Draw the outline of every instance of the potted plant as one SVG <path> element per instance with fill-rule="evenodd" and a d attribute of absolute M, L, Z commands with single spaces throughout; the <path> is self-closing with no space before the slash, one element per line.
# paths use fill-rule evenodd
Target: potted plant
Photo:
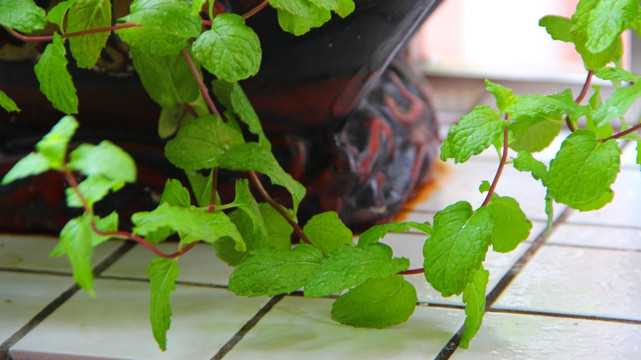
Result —
<path fill-rule="evenodd" d="M 607 64 L 620 62 L 622 31 L 639 26 L 639 4 L 632 1 L 581 0 L 573 18 L 545 17 L 540 22 L 554 38 L 574 43 L 589 72 L 583 91 L 575 98 L 569 90 L 547 96 L 532 95 L 518 96 L 505 86 L 487 81 L 485 86 L 497 99 L 496 108 L 477 106 L 451 129 L 441 149 L 441 158 L 462 162 L 494 145 L 500 158 L 495 178 L 480 185 L 487 198 L 476 208 L 462 200 L 436 213 L 433 223 L 405 222 L 375 225 L 362 232 L 354 245 L 352 231 L 341 222 L 337 213 L 330 211 L 314 215 L 301 227 L 296 215 L 306 189 L 282 168 L 271 151 L 272 146 L 249 100 L 253 97 L 260 111 L 264 87 L 258 79 L 246 96 L 237 82 L 258 71 L 258 37 L 240 15 L 215 11 L 214 2 L 169 0 L 136 0 L 115 30 L 130 47 L 134 64 L 148 93 L 156 100 L 168 96 L 161 119 L 163 133 L 173 135 L 164 148 L 168 160 L 185 171 L 190 188 L 175 178 L 166 182 L 157 208 L 132 214 L 132 232 L 120 230 L 116 211 L 100 217 L 94 209 L 109 192 L 115 192 L 136 178 L 135 161 L 111 141 L 68 147 L 79 123 L 67 115 L 36 144 L 36 151 L 19 160 L 3 178 L 3 184 L 52 170 L 67 182 L 66 203 L 81 213 L 65 225 L 53 254 L 69 256 L 78 285 L 92 292 L 92 276 L 89 261 L 93 247 L 115 236 L 142 243 L 158 255 L 148 266 L 151 291 L 151 328 L 160 347 L 164 349 L 171 315 L 169 301 L 178 271 L 178 257 L 200 241 L 212 244 L 218 256 L 235 267 L 228 289 L 242 296 L 286 294 L 302 288 L 305 296 L 317 297 L 340 293 L 331 310 L 334 320 L 356 326 L 383 327 L 405 322 L 415 309 L 416 290 L 402 275 L 421 274 L 443 297 L 462 293 L 466 311 L 465 329 L 457 339 L 466 348 L 482 322 L 489 273 L 482 266 L 487 251 L 509 252 L 528 236 L 532 226 L 515 199 L 496 194 L 503 167 L 510 165 L 521 171 L 529 172 L 547 188 L 547 213 L 551 219 L 553 200 L 584 211 L 600 208 L 613 199 L 610 186 L 618 174 L 620 149 L 614 139 L 625 138 L 640 141 L 636 131 L 641 125 L 622 122 L 622 131 L 615 132 L 609 121 L 621 115 L 640 94 L 637 75 Z M 42 28 L 48 21 L 58 25 L 35 68 L 43 92 L 57 108 L 72 114 L 76 109 L 71 82 L 66 72 L 65 41 L 69 41 L 72 54 L 80 66 L 93 64 L 106 39 L 104 32 L 114 28 L 98 26 L 101 16 L 74 18 L 77 13 L 106 14 L 107 1 L 67 1 L 46 12 L 31 2 L 3 1 L 22 17 L 0 16 L 0 23 L 16 36 Z M 353 3 L 347 0 L 327 1 L 271 0 L 280 26 L 291 33 L 304 32 L 326 21 L 331 11 L 343 16 L 351 12 Z M 411 228 L 426 234 L 423 269 L 409 269 L 408 259 L 395 257 L 390 247 L 378 241 L 390 231 L 401 232 Z M 609 100 L 601 101 L 597 86 L 587 105 L 581 105 L 594 75 L 606 80 L 632 82 L 633 86 L 618 88 Z M 572 131 L 549 166 L 534 159 L 530 153 L 545 149 L 558 134 L 564 122 Z M 248 174 L 235 180 L 231 201 L 220 197 L 219 174 L 223 169 Z M 259 173 L 287 191 L 289 199 L 285 206 L 274 198 L 264 186 Z M 177 238 L 177 252 L 170 254 L 160 252 L 154 244 Z M 18 105 L 2 92 L 0 104 L 8 111 L 18 111 Z M 168 91 L 161 91 L 163 74 L 176 81 Z M 202 76 L 205 71 L 213 73 L 212 96 Z M 80 22 L 87 27 L 75 33 L 68 30 Z M 517 158 L 508 159 L 508 148 L 519 151 Z M 363 78 L 359 78 L 360 87 L 372 86 Z M 209 19 L 199 17 L 204 5 Z M 291 230 L 299 241 L 292 246 Z M 355 5 L 372 6 L 373 2 L 364 1 Z M 75 37 L 85 40 L 72 44 Z"/>

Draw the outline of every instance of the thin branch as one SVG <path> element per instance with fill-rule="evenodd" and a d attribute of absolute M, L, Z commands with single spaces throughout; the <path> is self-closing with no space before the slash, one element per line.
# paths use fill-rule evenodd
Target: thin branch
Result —
<path fill-rule="evenodd" d="M 188 51 L 187 51 L 185 47 L 182 51 L 183 56 L 187 62 L 190 69 L 197 82 L 201 92 L 211 112 L 217 115 L 222 118 L 222 117 L 215 105 L 212 99 L 200 73 Z"/>
<path fill-rule="evenodd" d="M 61 37 L 64 38 L 69 38 L 99 33 L 108 32 L 115 30 L 134 27 L 138 27 L 143 25 L 128 23 L 130 24 L 124 24 L 102 28 L 91 29 L 72 33 L 62 34 Z M 31 42 L 52 41 L 53 37 L 52 35 L 44 36 L 30 36 L 21 34 L 14 30 L 6 27 L 3 28 L 7 31 L 13 36 L 23 41 L 27 42 Z"/>
<path fill-rule="evenodd" d="M 508 147 L 508 135 L 509 133 L 507 124 L 504 129 L 503 151 L 499 166 L 490 188 L 486 197 L 482 205 L 483 206 L 487 206 L 495 190 L 504 167 L 507 161 Z M 508 118 L 506 114 L 506 121 Z"/>
<path fill-rule="evenodd" d="M 63 165 L 62 171 L 67 181 L 81 201 L 84 211 L 90 215 L 90 224 L 94 232 L 98 235 L 132 240 L 146 247 L 158 256 L 166 258 L 175 258 L 185 253 L 195 246 L 198 242 L 191 243 L 172 254 L 166 254 L 161 251 L 151 243 L 142 237 L 123 231 L 105 232 L 98 229 L 93 216 L 93 210 L 89 205 L 86 199 L 79 189 L 78 183 L 75 178 L 72 172 Z"/>
<path fill-rule="evenodd" d="M 190 104 L 185 102 L 184 104 L 183 102 L 183 106 L 187 111 L 193 118 L 198 118 L 199 116 L 198 114 L 195 110 Z"/>
<path fill-rule="evenodd" d="M 638 130 L 641 129 L 641 124 L 637 124 L 629 129 L 613 135 L 607 138 L 599 140 L 601 141 L 599 142 L 605 142 L 612 139 L 617 139 L 622 137 L 628 134 Z"/>
<path fill-rule="evenodd" d="M 263 2 L 251 10 L 244 14 L 242 16 L 243 19 L 247 19 L 254 15 L 264 8 L 269 4 L 269 0 L 264 0 Z"/>
<path fill-rule="evenodd" d="M 594 70 L 590 70 L 587 75 L 585 82 L 580 93 L 575 100 L 575 103 L 580 104 L 586 95 L 588 91 L 594 74 Z M 573 123 L 569 116 L 566 115 L 565 118 L 566 123 L 570 131 L 575 132 L 576 128 Z"/>
<path fill-rule="evenodd" d="M 397 275 L 409 275 L 422 274 L 425 272 L 424 268 L 419 268 L 415 269 L 411 269 L 397 273 Z"/>
<path fill-rule="evenodd" d="M 285 208 L 273 199 L 267 192 L 260 181 L 257 174 L 253 171 L 248 171 L 249 174 L 252 181 L 265 201 L 267 201 L 276 211 L 280 213 L 295 231 L 301 240 L 306 243 L 310 243 L 309 239 L 306 236 L 299 225 L 292 219 L 291 215 L 287 212 Z"/>

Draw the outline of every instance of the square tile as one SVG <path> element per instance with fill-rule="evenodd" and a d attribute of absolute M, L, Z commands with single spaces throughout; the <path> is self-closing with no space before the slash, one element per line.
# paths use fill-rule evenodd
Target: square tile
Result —
<path fill-rule="evenodd" d="M 637 170 L 624 169 L 619 174 L 612 188 L 614 192 L 614 200 L 601 209 L 595 211 L 583 212 L 575 211 L 568 217 L 567 222 L 571 223 L 590 224 L 597 224 L 625 226 L 641 228 L 641 222 L 639 216 L 641 212 L 641 178 L 641 173 Z"/>
<path fill-rule="evenodd" d="M 75 284 L 71 277 L 65 276 L 38 274 L 4 271 L 0 271 L 0 343 L 2 343 L 25 325 L 48 304 L 59 295 Z"/>
<path fill-rule="evenodd" d="M 574 359 L 591 360 L 614 359 L 629 360 L 641 358 L 641 325 L 599 321 L 516 314 L 496 313 L 489 312 L 485 314 L 482 326 L 467 350 L 458 348 L 450 358 L 452 360 L 494 360 L 498 359 L 521 360 L 555 360 Z"/>
<path fill-rule="evenodd" d="M 641 308 L 638 303 L 641 296 L 641 253 L 634 251 L 609 250 L 545 245 L 541 248 L 496 301 L 493 307 L 513 309 L 625 319 L 641 320 Z"/>
<path fill-rule="evenodd" d="M 641 229 L 625 228 L 606 226 L 599 226 L 572 224 L 560 224 L 553 232 L 546 241 L 547 244 L 553 244 L 592 247 L 600 247 L 616 249 L 641 251 Z"/>
<path fill-rule="evenodd" d="M 84 292 L 79 292 L 69 300 L 37 327 L 11 348 L 11 354 L 16 360 L 30 358 L 37 354 L 64 354 L 75 356 L 128 359 L 209 359 L 269 300 L 265 297 L 249 299 L 238 297 L 224 290 L 200 287 L 178 285 L 171 297 L 173 315 L 170 329 L 167 334 L 167 351 L 161 352 L 153 338 L 149 322 L 149 285 L 143 282 L 97 279 L 95 284 L 96 298 L 92 298 Z"/>
<path fill-rule="evenodd" d="M 38 270 L 61 272 L 70 274 L 72 271 L 68 258 L 64 256 L 54 258 L 48 256 L 59 241 L 57 237 L 37 235 L 26 235 L 0 234 L 0 267 L 8 268 Z M 94 248 L 93 264 L 97 264 L 123 244 L 122 240 L 111 240 L 101 244 Z"/>
<path fill-rule="evenodd" d="M 179 281 L 184 281 L 214 285 L 218 285 L 227 286 L 229 277 L 235 268 L 228 265 L 218 258 L 212 245 L 200 243 L 193 248 L 181 256 L 178 262 L 180 268 L 179 277 Z M 103 272 L 101 276 L 110 276 L 132 278 L 149 279 L 146 272 L 149 261 L 157 256 L 143 246 L 136 246 Z M 160 250 L 167 253 L 171 253 L 177 251 L 177 243 L 173 242 L 164 242 L 157 245 Z"/>
<path fill-rule="evenodd" d="M 225 360 L 242 359 L 268 359 L 291 360 L 307 359 L 421 359 L 434 358 L 462 324 L 465 315 L 462 310 L 425 307 L 418 306 L 415 312 L 406 323 L 382 329 L 358 328 L 339 324 L 331 319 L 332 299 L 312 299 L 290 296 L 280 301 L 224 358 Z"/>

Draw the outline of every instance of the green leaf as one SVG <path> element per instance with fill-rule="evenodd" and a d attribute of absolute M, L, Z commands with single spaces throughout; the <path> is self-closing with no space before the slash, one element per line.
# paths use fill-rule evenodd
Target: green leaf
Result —
<path fill-rule="evenodd" d="M 259 206 L 252 193 L 249 187 L 249 181 L 246 179 L 237 179 L 235 186 L 235 198 L 231 206 L 237 206 L 241 211 L 245 212 L 252 222 L 254 227 L 254 231 L 266 235 L 265 226 Z"/>
<path fill-rule="evenodd" d="M 52 23 L 58 25 L 58 26 L 62 32 L 64 28 L 64 20 L 67 13 L 70 7 L 76 0 L 68 0 L 66 1 L 62 1 L 56 4 L 55 6 L 48 10 L 46 17 L 47 20 Z"/>
<path fill-rule="evenodd" d="M 545 16 L 539 20 L 539 26 L 544 27 L 548 33 L 554 40 L 558 40 L 566 42 L 572 42 L 571 29 L 572 24 L 571 19 L 565 17 L 548 15 L 549 16 Z"/>
<path fill-rule="evenodd" d="M 179 268 L 175 259 L 169 259 L 158 257 L 151 260 L 148 265 L 147 272 L 150 282 L 150 321 L 154 337 L 159 346 L 162 351 L 166 351 L 166 333 L 169 329 L 171 320 L 172 313 L 170 303 L 170 294 L 175 291 L 175 282 L 178 277 Z"/>
<path fill-rule="evenodd" d="M 463 301 L 466 305 L 465 309 L 466 317 L 464 325 L 465 329 L 463 333 L 459 344 L 462 348 L 467 349 L 470 341 L 475 335 L 477 333 L 481 326 L 486 304 L 485 292 L 489 278 L 489 272 L 481 267 L 481 268 L 476 271 L 471 281 L 466 287 L 463 293 Z"/>
<path fill-rule="evenodd" d="M 265 248 L 256 250 L 252 255 L 241 262 L 231 275 L 229 281 L 229 290 L 238 295 L 251 297 L 265 295 L 271 296 L 284 293 L 290 293 L 303 287 L 308 276 L 320 265 L 322 258 L 321 250 L 313 246 L 302 243 L 292 250 L 282 250 L 274 248 Z"/>
<path fill-rule="evenodd" d="M 178 53 L 187 46 L 190 39 L 198 37 L 201 32 L 201 18 L 197 14 L 193 14 L 191 6 L 188 2 L 180 0 L 135 0 L 130 7 L 130 14 L 120 19 L 126 23 L 138 24 L 142 26 L 120 29 L 115 32 L 131 46 L 143 52 L 159 55 L 172 55 Z"/>
<path fill-rule="evenodd" d="M 604 80 L 617 81 L 636 82 L 640 80 L 641 76 L 627 71 L 621 68 L 617 67 L 604 67 L 595 70 L 594 75 L 599 78 Z"/>
<path fill-rule="evenodd" d="M 331 253 L 344 245 L 353 243 L 353 235 L 350 229 L 345 226 L 339 218 L 337 213 L 332 211 L 328 211 L 313 216 L 304 226 L 303 231 L 307 236 L 312 244 L 320 249 L 325 253 Z"/>
<path fill-rule="evenodd" d="M 19 112 L 21 111 L 18 107 L 17 105 L 7 94 L 0 90 L 0 106 L 6 110 L 7 112 L 11 112 L 14 111 Z"/>
<path fill-rule="evenodd" d="M 533 152 L 540 151 L 547 147 L 558 134 L 561 128 L 562 122 L 562 115 L 566 114 L 575 120 L 584 115 L 586 111 L 586 109 L 576 104 L 569 89 L 559 93 L 545 96 L 535 95 L 527 95 L 518 97 L 514 103 L 506 109 L 514 121 L 510 126 L 510 130 L 514 136 L 514 140 L 510 145 L 514 150 L 519 151 L 523 150 Z"/>
<path fill-rule="evenodd" d="M 283 217 L 267 203 L 259 203 L 258 205 L 264 224 L 264 228 L 257 230 L 254 222 L 245 212 L 238 210 L 232 212 L 228 215 L 238 229 L 246 243 L 247 247 L 247 251 L 251 251 L 262 248 L 273 247 L 283 250 L 289 250 L 291 246 L 291 236 L 293 229 Z M 233 267 L 243 260 L 247 253 L 234 250 L 234 243 L 230 239 L 226 238 L 214 244 L 218 257 Z"/>
<path fill-rule="evenodd" d="M 67 19 L 67 32 L 72 33 L 111 26 L 111 1 L 107 0 L 76 0 L 69 9 L 69 13 Z M 75 59 L 78 67 L 89 69 L 95 65 L 104 47 L 109 36 L 109 32 L 101 32 L 99 33 L 68 38 L 71 52 Z"/>
<path fill-rule="evenodd" d="M 93 271 L 91 263 L 91 259 L 93 255 L 93 247 L 109 239 L 111 237 L 99 235 L 93 231 L 91 224 L 91 216 L 85 212 L 82 216 L 72 219 L 65 225 L 60 234 L 60 240 L 50 255 L 56 257 L 66 254 L 69 259 L 73 269 L 73 277 L 80 287 L 87 291 L 90 295 L 94 296 L 93 285 Z M 96 228 L 103 232 L 111 232 L 117 230 L 117 214 L 113 213 L 105 218 L 94 217 Z"/>
<path fill-rule="evenodd" d="M 399 222 L 395 223 L 374 225 L 362 233 L 359 237 L 357 245 L 359 247 L 366 247 L 377 242 L 385 236 L 388 232 L 401 233 L 413 229 L 423 232 L 429 235 L 432 234 L 432 226 L 427 222 L 423 223 L 411 222 Z"/>
<path fill-rule="evenodd" d="M 514 250 L 523 240 L 527 239 L 532 228 L 532 224 L 527 218 L 521 209 L 517 201 L 510 197 L 501 197 L 494 194 L 488 204 L 488 208 L 493 219 L 493 227 L 491 237 L 491 243 L 494 251 L 505 253 Z"/>
<path fill-rule="evenodd" d="M 304 290 L 305 297 L 318 297 L 330 295 L 351 287 L 362 283 L 370 278 L 383 278 L 405 270 L 410 267 L 407 258 L 400 262 L 392 262 L 392 259 L 385 254 L 377 252 L 371 252 L 367 250 L 349 245 L 346 245 L 339 248 L 325 258 L 321 265 L 314 270 L 307 279 Z"/>
<path fill-rule="evenodd" d="M 57 32 L 53 34 L 53 42 L 47 45 L 43 53 L 34 68 L 34 70 L 40 84 L 40 90 L 47 98 L 52 103 L 55 108 L 65 113 L 70 114 L 78 112 L 78 99 L 76 94 L 76 90 L 66 66 L 68 62 L 66 58 L 66 50 L 64 46 L 64 41 Z"/>
<path fill-rule="evenodd" d="M 76 170 L 86 175 L 100 175 L 113 180 L 120 180 L 126 182 L 134 182 L 136 179 L 136 168 L 134 160 L 124 151 L 119 147 L 108 141 L 104 140 L 97 145 L 87 144 L 82 144 L 70 153 L 70 161 L 67 167 L 72 170 Z"/>
<path fill-rule="evenodd" d="M 230 95 L 230 99 L 232 107 L 234 113 L 238 115 L 241 121 L 248 125 L 249 131 L 259 137 L 259 144 L 267 147 L 271 146 L 264 133 L 259 119 L 252 106 L 249 100 L 238 83 L 233 83 Z"/>
<path fill-rule="evenodd" d="M 560 132 L 563 122 L 560 115 L 553 117 L 543 117 L 537 120 L 516 122 L 510 125 L 510 130 L 513 134 L 513 139 L 509 145 L 513 150 L 518 151 L 538 152 L 548 147 Z"/>
<path fill-rule="evenodd" d="M 551 196 L 558 202 L 564 203 L 575 209 L 583 211 L 592 210 L 600 208 L 612 200 L 613 193 L 610 187 L 618 175 L 620 167 L 620 156 L 621 152 L 616 141 L 612 139 L 604 142 L 597 140 L 595 134 L 586 130 L 577 130 L 567 137 L 556 156 L 550 163 L 548 187 Z"/>
<path fill-rule="evenodd" d="M 200 13 L 204 5 L 208 0 L 192 0 L 192 14 L 197 15 Z"/>
<path fill-rule="evenodd" d="M 270 149 L 257 143 L 252 142 L 234 146 L 228 149 L 218 160 L 221 167 L 227 169 L 235 171 L 255 171 L 267 175 L 273 184 L 283 186 L 292 194 L 293 200 L 294 213 L 296 213 L 298 205 L 304 196 L 306 190 L 304 186 L 294 179 L 279 165 Z"/>
<path fill-rule="evenodd" d="M 320 27 L 331 19 L 331 11 L 317 6 L 312 2 L 308 0 L 273 0 L 269 2 L 271 6 L 277 9 L 277 15 L 279 24 L 283 30 L 298 36 L 306 33 L 312 28 Z M 348 10 L 351 4 L 343 3 L 341 10 L 343 14 Z"/>
<path fill-rule="evenodd" d="M 342 18 L 344 18 L 349 15 L 353 12 L 355 8 L 355 4 L 353 0 L 338 0 L 337 2 L 338 6 L 336 10 L 334 11 Z"/>
<path fill-rule="evenodd" d="M 332 306 L 332 318 L 341 323 L 359 327 L 365 327 L 382 328 L 403 323 L 411 316 L 415 309 L 417 300 L 416 290 L 413 285 L 400 276 L 392 275 L 384 278 L 372 278 L 339 297 Z"/>
<path fill-rule="evenodd" d="M 73 116 L 64 116 L 36 145 L 36 150 L 46 158 L 48 159 L 50 168 L 59 169 L 64 165 L 68 145 L 78 126 L 78 123 Z"/>
<path fill-rule="evenodd" d="M 187 170 L 198 170 L 217 167 L 220 166 L 220 157 L 227 151 L 235 145 L 244 143 L 243 137 L 239 128 L 231 124 L 231 122 L 226 123 L 217 115 L 212 114 L 190 120 L 180 128 L 175 137 L 166 144 L 165 151 L 166 156 L 174 165 Z"/>
<path fill-rule="evenodd" d="M 548 177 L 548 173 L 547 166 L 543 163 L 533 158 L 533 157 L 529 152 L 525 151 L 520 151 L 517 156 L 514 160 L 513 164 L 514 168 L 522 172 L 531 172 L 534 179 L 540 180 L 544 186 L 547 186 Z"/>
<path fill-rule="evenodd" d="M 210 30 L 203 32 L 193 44 L 192 49 L 192 54 L 206 69 L 217 77 L 229 82 L 245 79 L 256 74 L 259 70 L 262 54 L 259 38 L 253 30 L 245 24 L 245 20 L 238 14 L 224 13 L 216 16 L 213 21 Z"/>
<path fill-rule="evenodd" d="M 505 121 L 500 119 L 500 114 L 486 105 L 479 105 L 461 119 L 458 124 L 452 126 L 449 131 L 448 136 L 441 149 L 441 159 L 444 161 L 452 157 L 456 163 L 461 163 L 466 161 L 473 155 L 478 154 L 490 146 L 496 138 L 502 134 Z"/>
<path fill-rule="evenodd" d="M 597 53 L 607 50 L 619 37 L 625 28 L 627 28 L 637 15 L 637 10 L 639 6 L 639 2 L 635 0 L 599 0 L 590 13 L 589 23 L 587 27 L 587 34 L 588 38 L 586 44 L 587 50 L 593 53 Z"/>
<path fill-rule="evenodd" d="M 165 186 L 161 198 L 160 203 L 167 203 L 172 206 L 183 207 L 187 208 L 191 206 L 191 197 L 189 192 L 182 184 L 179 180 L 175 179 L 168 179 L 165 184 Z"/>
<path fill-rule="evenodd" d="M 196 100 L 200 93 L 198 85 L 184 57 L 179 53 L 168 55 L 159 55 L 150 53 L 133 47 L 131 51 L 134 66 L 146 91 L 152 99 L 162 107 L 171 107 L 179 104 L 182 108 L 184 103 L 188 103 Z"/>
<path fill-rule="evenodd" d="M 635 100 L 641 96 L 641 81 L 629 87 L 621 87 L 615 90 L 615 91 L 606 101 L 603 105 L 596 110 L 593 119 L 595 126 L 600 127 L 604 126 L 611 120 L 626 113 Z"/>
<path fill-rule="evenodd" d="M 10 171 L 6 173 L 2 180 L 1 184 L 4 185 L 8 184 L 18 179 L 40 174 L 45 172 L 51 168 L 49 160 L 40 153 L 33 152 L 21 159 L 12 167 Z"/>
<path fill-rule="evenodd" d="M 499 84 L 494 83 L 486 79 L 485 84 L 486 90 L 491 93 L 495 96 L 498 109 L 502 112 L 505 112 L 508 107 L 513 104 L 518 97 L 514 95 L 512 90 L 503 86 Z"/>
<path fill-rule="evenodd" d="M 490 242 L 493 229 L 493 219 L 488 207 L 482 207 L 474 211 L 469 203 L 462 201 L 447 207 L 436 214 L 434 218 L 434 233 L 426 242 L 423 248 L 425 275 L 428 282 L 445 297 L 461 293 L 470 281 L 484 259 Z"/>
<path fill-rule="evenodd" d="M 78 185 L 78 189 L 85 199 L 89 207 L 93 207 L 94 204 L 102 199 L 111 191 L 116 192 L 124 186 L 125 182 L 121 180 L 115 180 L 99 175 L 93 175 L 88 177 Z M 84 205 L 73 188 L 68 188 L 65 190 L 67 199 L 67 205 L 71 207 L 83 207 Z"/>
<path fill-rule="evenodd" d="M 483 180 L 479 186 L 479 191 L 480 193 L 484 193 L 488 192 L 491 188 L 491 184 L 487 180 Z"/>
<path fill-rule="evenodd" d="M 31 33 L 35 31 L 43 29 L 47 23 L 44 9 L 37 6 L 33 0 L 0 0 L 0 23 L 1 25 L 26 33 Z"/>
<path fill-rule="evenodd" d="M 210 213 L 192 206 L 188 208 L 171 206 L 167 203 L 163 203 L 151 212 L 140 212 L 133 215 L 132 220 L 135 225 L 134 230 L 134 234 L 139 234 L 144 236 L 166 228 L 169 228 L 179 233 L 182 244 L 188 244 L 192 242 L 201 240 L 213 245 L 217 240 L 225 237 L 229 237 L 235 241 L 235 249 L 242 252 L 246 249 L 245 244 L 235 225 L 231 221 L 227 215 L 222 212 L 216 212 Z"/>
<path fill-rule="evenodd" d="M 187 121 L 192 117 L 184 106 L 183 104 L 177 104 L 170 107 L 162 107 L 158 121 L 158 135 L 163 139 L 168 138 L 175 134 L 178 129 L 181 125 Z"/>
<path fill-rule="evenodd" d="M 576 10 L 571 19 L 572 25 L 570 31 L 572 41 L 575 45 L 576 50 L 581 56 L 587 69 L 592 70 L 600 68 L 621 57 L 623 49 L 621 38 L 619 37 L 612 42 L 608 48 L 595 54 L 587 48 L 587 43 L 589 39 L 588 30 L 592 23 L 591 14 L 601 0 L 581 0 L 578 4 Z"/>
<path fill-rule="evenodd" d="M 189 171 L 185 171 L 189 181 L 196 200 L 197 204 L 202 207 L 210 205 L 212 199 L 213 177 L 213 170 L 208 172 L 210 173 L 206 176 L 204 176 L 199 173 L 195 171 L 187 170 Z"/>

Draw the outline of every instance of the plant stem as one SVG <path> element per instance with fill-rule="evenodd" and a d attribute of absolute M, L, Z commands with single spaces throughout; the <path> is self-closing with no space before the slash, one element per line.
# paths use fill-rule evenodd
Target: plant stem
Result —
<path fill-rule="evenodd" d="M 641 129 L 641 124 L 637 124 L 629 129 L 613 135 L 607 138 L 598 140 L 601 142 L 604 142 L 613 139 L 617 139 L 622 137 L 628 134 L 638 130 Z"/>
<path fill-rule="evenodd" d="M 586 95 L 588 90 L 591 83 L 592 78 L 594 74 L 594 70 L 590 70 L 587 75 L 585 82 L 580 93 L 575 100 L 575 103 L 579 104 L 583 100 Z M 570 131 L 575 132 L 576 128 L 573 123 L 569 116 L 566 115 L 565 120 L 568 127 Z"/>
<path fill-rule="evenodd" d="M 504 129 L 504 141 L 502 155 L 499 166 L 487 195 L 482 205 L 483 206 L 487 206 L 495 190 L 504 167 L 507 161 L 508 147 L 508 135 L 509 133 L 507 124 Z M 506 114 L 506 121 L 508 118 Z"/>
<path fill-rule="evenodd" d="M 419 268 L 415 269 L 411 269 L 397 273 L 397 275 L 409 275 L 422 274 L 425 272 L 424 268 Z"/>
<path fill-rule="evenodd" d="M 273 199 L 267 192 L 260 181 L 257 174 L 253 170 L 248 172 L 253 183 L 256 187 L 261 195 L 267 202 L 271 206 L 284 217 L 286 221 L 290 224 L 297 234 L 302 241 L 309 244 L 310 242 L 304 233 L 299 225 L 292 218 L 285 208 Z"/>
<path fill-rule="evenodd" d="M 72 172 L 63 165 L 62 171 L 67 181 L 79 198 L 86 213 L 90 215 L 90 224 L 94 232 L 99 235 L 103 236 L 120 238 L 132 240 L 146 247 L 158 256 L 166 258 L 174 258 L 179 256 L 190 250 L 192 248 L 198 243 L 197 241 L 189 244 L 176 252 L 171 254 L 166 254 L 161 251 L 151 243 L 142 237 L 124 231 L 104 232 L 98 229 L 93 216 L 93 210 L 89 205 L 86 199 L 79 189 L 78 183 L 75 178 Z"/>
<path fill-rule="evenodd" d="M 215 105 L 211 97 L 200 73 L 188 51 L 184 47 L 181 51 L 184 57 L 187 62 L 190 69 L 197 82 L 201 92 L 211 112 L 222 118 L 222 117 Z"/>
<path fill-rule="evenodd" d="M 91 29 L 72 33 L 62 34 L 61 37 L 64 38 L 69 38 L 99 33 L 105 32 L 109 32 L 120 29 L 134 27 L 138 27 L 142 25 L 136 24 L 122 24 L 119 25 L 102 28 Z M 13 36 L 21 40 L 27 42 L 31 42 L 50 41 L 54 38 L 52 35 L 44 36 L 30 36 L 21 34 L 14 30 L 6 27 L 3 28 Z"/>
<path fill-rule="evenodd" d="M 264 8 L 269 4 L 269 0 L 264 0 L 263 2 L 251 10 L 244 14 L 242 16 L 243 19 L 247 19 L 252 16 L 254 15 Z"/>
<path fill-rule="evenodd" d="M 198 114 L 192 106 L 188 103 L 183 103 L 183 106 L 187 111 L 193 118 L 198 118 L 199 116 Z"/>

